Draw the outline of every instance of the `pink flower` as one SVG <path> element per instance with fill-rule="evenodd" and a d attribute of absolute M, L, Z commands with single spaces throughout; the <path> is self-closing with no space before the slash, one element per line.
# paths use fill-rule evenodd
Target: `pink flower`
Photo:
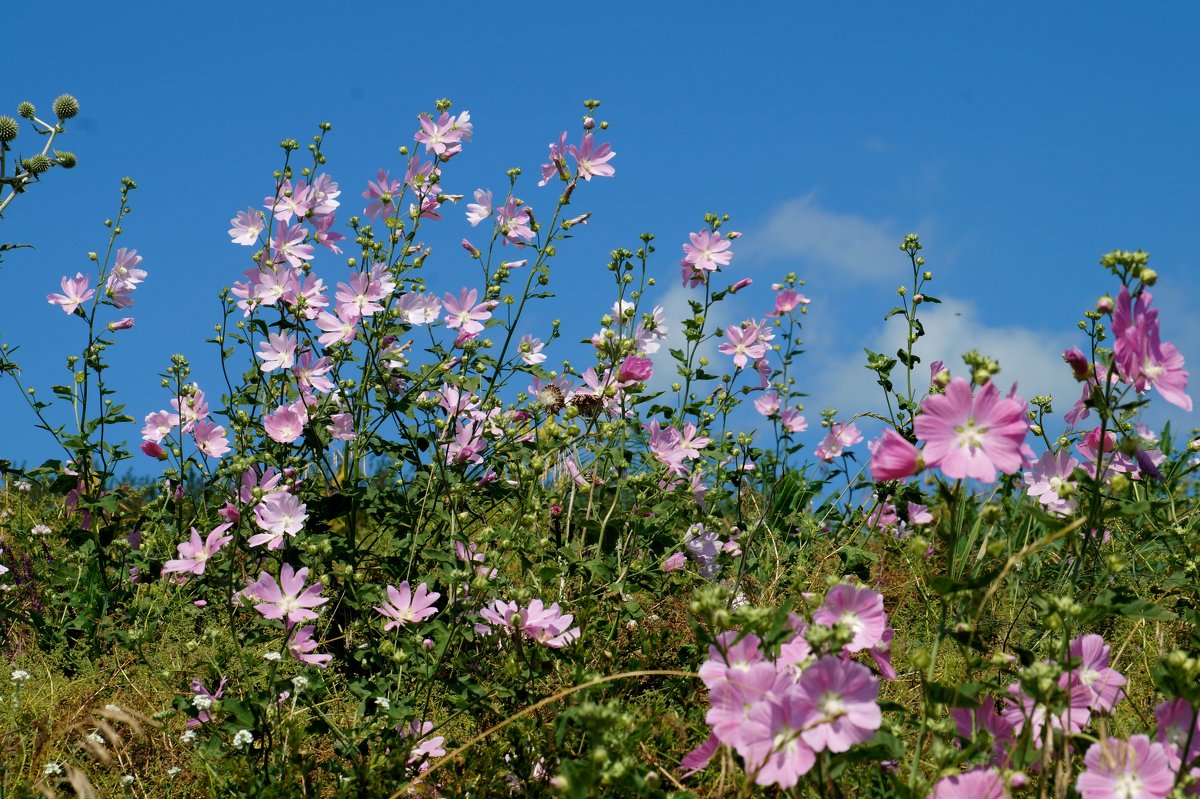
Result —
<path fill-rule="evenodd" d="M 756 784 L 764 786 L 777 785 L 785 789 L 796 785 L 800 777 L 809 772 L 815 763 L 815 755 L 805 735 L 805 730 L 815 721 L 812 711 L 799 696 L 802 692 L 790 687 L 780 700 L 770 697 L 752 707 L 746 736 L 738 748 L 745 758 L 747 771 L 754 773 Z"/>
<path fill-rule="evenodd" d="M 436 592 L 430 592 L 425 582 L 418 586 L 415 592 L 411 591 L 409 583 L 404 580 L 398 589 L 390 585 L 385 588 L 390 602 L 386 600 L 373 608 L 380 614 L 391 619 L 384 627 L 385 631 L 412 623 L 426 620 L 438 612 L 434 605 L 441 595 Z"/>
<path fill-rule="evenodd" d="M 265 228 L 264 217 L 261 211 L 249 207 L 247 210 L 238 212 L 235 218 L 230 220 L 232 227 L 228 231 L 233 243 L 246 246 L 256 245 L 259 236 Z"/>
<path fill-rule="evenodd" d="M 569 147 L 566 143 L 568 135 L 566 131 L 562 131 L 557 143 L 553 142 L 549 144 L 549 161 L 541 165 L 540 169 L 542 178 L 537 185 L 545 186 L 551 178 L 557 175 L 564 181 L 568 179 L 565 169 L 565 162 L 564 157 Z"/>
<path fill-rule="evenodd" d="M 1151 387 L 1157 388 L 1165 400 L 1189 412 L 1193 407 L 1191 398 L 1185 394 L 1188 374 L 1183 368 L 1185 360 L 1174 345 L 1160 342 L 1159 334 L 1158 311 L 1149 307 L 1153 297 L 1149 291 L 1142 291 L 1136 300 L 1132 299 L 1127 287 L 1122 286 L 1113 314 L 1114 358 L 1123 378 L 1141 394 Z"/>
<path fill-rule="evenodd" d="M 1123 694 L 1122 689 L 1126 682 L 1124 676 L 1109 666 L 1110 647 L 1105 644 L 1101 636 L 1094 634 L 1087 634 L 1070 641 L 1069 651 L 1072 658 L 1077 658 L 1081 661 L 1078 667 L 1060 678 L 1060 686 L 1066 688 L 1072 679 L 1087 688 L 1091 695 L 1090 707 L 1094 710 L 1111 713 Z"/>
<path fill-rule="evenodd" d="M 1175 780 L 1162 744 L 1151 743 L 1147 735 L 1134 735 L 1127 741 L 1115 738 L 1103 738 L 1089 748 L 1084 758 L 1085 770 L 1078 775 L 1075 786 L 1083 799 L 1165 799 L 1172 791 Z"/>
<path fill-rule="evenodd" d="M 487 624 L 477 626 L 476 630 L 486 635 L 498 628 L 506 628 L 520 632 L 537 642 L 551 648 L 560 648 L 578 639 L 580 635 L 580 627 L 570 628 L 574 616 L 562 613 L 556 602 L 547 608 L 540 599 L 535 599 L 524 609 L 513 603 L 495 600 L 480 611 L 480 616 Z"/>
<path fill-rule="evenodd" d="M 202 544 L 198 531 L 193 526 L 189 541 L 178 544 L 177 548 L 180 558 L 166 561 L 161 571 L 162 574 L 175 573 L 183 573 L 197 575 L 203 574 L 208 560 L 226 544 L 232 541 L 232 537 L 223 534 L 233 525 L 226 523 L 213 528 Z"/>
<path fill-rule="evenodd" d="M 474 227 L 492 214 L 492 194 L 491 190 L 477 189 L 474 192 L 475 202 L 467 204 L 467 210 L 466 217 L 469 223 Z"/>
<path fill-rule="evenodd" d="M 992 769 L 977 769 L 962 774 L 943 777 L 934 786 L 933 791 L 927 799 L 1007 799 L 1008 795 L 1002 774 Z"/>
<path fill-rule="evenodd" d="M 60 305 L 65 313 L 70 314 L 74 313 L 80 305 L 94 296 L 95 290 L 89 288 L 90 279 L 79 272 L 73 280 L 63 276 L 60 283 L 63 293 L 59 294 L 55 293 L 47 295 L 47 303 Z"/>
<path fill-rule="evenodd" d="M 254 607 L 268 620 L 284 620 L 288 627 L 302 621 L 315 620 L 318 614 L 311 610 L 327 602 L 328 598 L 319 596 L 323 586 L 319 583 L 305 587 L 305 582 L 309 572 L 307 567 L 297 571 L 289 564 L 282 565 L 278 582 L 265 572 L 261 572 L 259 580 L 247 587 L 243 592 L 248 596 L 261 601 Z"/>
<path fill-rule="evenodd" d="M 728 265 L 732 259 L 731 242 L 718 234 L 707 230 L 702 230 L 696 233 L 689 234 L 690 243 L 683 245 L 685 263 L 691 266 L 696 270 L 707 271 L 717 271 L 722 266 Z"/>
<path fill-rule="evenodd" d="M 873 480 L 880 482 L 891 480 L 902 480 L 919 472 L 921 468 L 921 453 L 916 447 L 890 427 L 884 430 L 881 438 L 867 444 L 871 454 L 870 466 Z"/>
<path fill-rule="evenodd" d="M 332 659 L 332 654 L 319 654 L 314 651 L 320 646 L 314 637 L 315 625 L 306 625 L 295 630 L 287 644 L 288 651 L 300 662 L 320 668 L 326 668 Z"/>
<path fill-rule="evenodd" d="M 797 409 L 791 408 L 787 408 L 782 411 L 780 419 L 782 426 L 787 432 L 798 433 L 807 430 L 808 424 L 806 419 Z"/>
<path fill-rule="evenodd" d="M 176 414 L 163 410 L 150 413 L 145 418 L 145 425 L 142 431 L 143 440 L 159 444 L 180 422 L 180 417 Z"/>
<path fill-rule="evenodd" d="M 1073 470 L 1079 466 L 1079 462 L 1066 451 L 1056 454 L 1048 450 L 1041 457 L 1031 463 L 1031 470 L 1023 473 L 1028 495 L 1038 498 L 1041 505 L 1050 512 L 1059 515 L 1068 515 L 1074 511 L 1076 502 L 1072 495 L 1075 484 L 1070 479 Z"/>
<path fill-rule="evenodd" d="M 612 177 L 615 173 L 615 169 L 607 163 L 615 156 L 615 152 L 611 150 L 611 145 L 607 142 L 596 146 L 594 142 L 594 135 L 589 132 L 584 135 L 579 149 L 573 145 L 567 148 L 568 153 L 577 161 L 577 175 L 590 182 L 591 177 Z"/>
<path fill-rule="evenodd" d="M 194 425 L 193 434 L 197 448 L 204 454 L 210 457 L 220 458 L 230 450 L 225 428 L 207 420 L 201 420 Z"/>
<path fill-rule="evenodd" d="M 348 309 L 344 312 L 339 308 L 339 317 L 326 311 L 321 311 L 316 320 L 316 326 L 324 332 L 318 338 L 319 343 L 325 346 L 330 346 L 336 343 L 348 344 L 353 342 L 357 333 L 359 317 L 352 309 Z"/>
<path fill-rule="evenodd" d="M 1161 702 L 1155 709 L 1157 728 L 1155 737 L 1164 747 L 1173 770 L 1177 772 L 1182 767 L 1192 765 L 1200 755 L 1200 722 L 1195 711 L 1185 698 Z"/>
<path fill-rule="evenodd" d="M 807 305 L 811 302 L 806 296 L 791 289 L 784 289 L 777 294 L 775 298 L 775 309 L 766 315 L 770 317 L 780 317 L 795 310 L 798 306 Z"/>
<path fill-rule="evenodd" d="M 1004 719 L 1012 726 L 1014 735 L 1020 736 L 1028 724 L 1031 741 L 1042 741 L 1047 722 L 1051 730 L 1074 734 L 1080 732 L 1088 723 L 1091 717 L 1090 705 L 1092 698 L 1091 691 L 1076 680 L 1071 680 L 1067 692 L 1067 706 L 1056 713 L 1027 694 L 1017 682 L 1007 688 L 1012 698 L 1007 700 L 1002 712 Z"/>
<path fill-rule="evenodd" d="M 305 420 L 291 405 L 283 405 L 265 416 L 263 420 L 263 428 L 271 439 L 280 443 L 292 443 L 303 434 Z"/>
<path fill-rule="evenodd" d="M 869 740 L 879 728 L 882 720 L 881 711 L 876 701 L 879 684 L 868 668 L 854 661 L 844 661 L 829 655 L 822 657 L 802 673 L 799 683 L 798 710 L 812 717 L 802 735 L 804 741 L 815 751 L 845 752 L 853 745 Z"/>
<path fill-rule="evenodd" d="M 542 353 L 545 344 L 539 339 L 525 333 L 520 342 L 518 348 L 518 354 L 521 359 L 526 365 L 531 366 L 544 362 L 547 356 Z"/>
<path fill-rule="evenodd" d="M 368 181 L 368 189 L 362 193 L 362 197 L 370 201 L 363 212 L 374 221 L 382 212 L 385 219 L 395 215 L 395 196 L 400 192 L 402 185 L 399 180 L 390 180 L 388 171 L 379 169 L 376 181 Z"/>
<path fill-rule="evenodd" d="M 763 394 L 754 400 L 754 406 L 758 413 L 765 417 L 772 417 L 779 413 L 781 403 L 780 398 L 777 392 L 772 391 Z"/>
<path fill-rule="evenodd" d="M 831 627 L 839 623 L 845 624 L 855 636 L 843 650 L 852 653 L 873 648 L 882 640 L 887 623 L 881 595 L 869 589 L 857 589 L 847 584 L 838 584 L 829 590 L 824 603 L 813 615 L 813 622 Z"/>
<path fill-rule="evenodd" d="M 730 326 L 725 329 L 726 342 L 721 344 L 717 350 L 723 354 L 733 355 L 734 364 L 739 369 L 744 368 L 750 359 L 758 360 L 765 356 L 768 348 L 767 344 L 759 340 L 759 329 L 751 323 L 743 323 L 743 326 Z"/>
<path fill-rule="evenodd" d="M 460 330 L 460 336 L 465 335 L 473 337 L 484 330 L 483 321 L 491 317 L 491 310 L 495 307 L 495 303 L 491 301 L 476 304 L 479 294 L 478 290 L 463 288 L 460 291 L 458 299 L 448 292 L 443 297 L 443 305 L 447 313 L 445 321 L 448 328 Z"/>
<path fill-rule="evenodd" d="M 269 545 L 267 549 L 276 550 L 282 548 L 284 536 L 294 536 L 302 530 L 307 519 L 306 506 L 293 495 L 285 491 L 277 491 L 267 495 L 255 508 L 255 520 L 258 527 L 266 532 L 251 536 L 247 543 L 251 546 L 258 546 L 265 543 Z"/>
<path fill-rule="evenodd" d="M 305 242 L 307 235 L 306 228 L 300 224 L 289 226 L 285 223 L 281 222 L 276 225 L 276 232 L 271 244 L 275 251 L 275 256 L 277 263 L 285 259 L 292 268 L 300 268 L 304 262 L 311 261 L 315 253 L 313 246 Z"/>
<path fill-rule="evenodd" d="M 854 423 L 845 425 L 836 422 L 830 426 L 830 431 L 818 445 L 814 453 L 818 458 L 828 463 L 841 456 L 847 448 L 851 447 L 863 440 L 863 436 Z"/>
<path fill-rule="evenodd" d="M 661 563 L 661 571 L 666 572 L 674 572 L 684 569 L 687 559 L 686 555 L 682 552 L 675 552 Z"/>
<path fill-rule="evenodd" d="M 618 371 L 618 380 L 622 382 L 644 382 L 650 380 L 653 373 L 653 365 L 650 359 L 631 355 L 623 360 Z"/>
<path fill-rule="evenodd" d="M 954 378 L 947 387 L 944 394 L 926 396 L 914 424 L 916 437 L 925 443 L 924 458 L 927 466 L 940 468 L 951 479 L 971 478 L 986 482 L 995 482 L 997 470 L 1005 474 L 1011 474 L 1019 470 L 1022 464 L 1021 449 L 1028 427 L 1024 402 L 1015 398 L 1001 398 L 994 383 L 988 382 L 974 398 L 969 383 L 961 378 Z"/>

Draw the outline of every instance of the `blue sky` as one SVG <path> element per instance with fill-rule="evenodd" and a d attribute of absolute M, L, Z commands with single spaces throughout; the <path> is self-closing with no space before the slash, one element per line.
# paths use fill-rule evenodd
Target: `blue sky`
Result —
<path fill-rule="evenodd" d="M 136 329 L 121 334 L 110 378 L 137 419 L 167 403 L 158 377 L 175 351 L 189 355 L 198 381 L 217 393 L 215 349 L 203 343 L 217 320 L 217 291 L 240 277 L 247 251 L 228 243 L 229 218 L 270 192 L 283 137 L 307 141 L 321 120 L 335 124 L 325 149 L 348 214 L 377 168 L 403 169 L 397 146 L 411 143 L 418 113 L 443 96 L 473 115 L 476 137 L 445 171 L 448 192 L 504 187 L 507 167 L 525 168 L 520 195 L 536 208 L 553 206 L 555 195 L 534 185 L 548 143 L 563 129 L 577 130 L 583 98 L 600 98 L 617 177 L 586 185 L 573 206 L 595 214 L 561 258 L 553 282 L 560 298 L 529 319 L 529 333 L 562 316 L 567 341 L 588 335 L 612 300 L 606 254 L 647 231 L 657 234 L 658 300 L 678 311 L 686 295 L 678 286 L 679 247 L 707 210 L 728 213 L 744 233 L 728 274 L 755 278 L 722 324 L 767 310 L 770 282 L 790 270 L 807 279 L 811 306 L 802 381 L 810 421 L 831 404 L 848 413 L 878 406 L 878 392 L 862 363 L 863 346 L 894 351 L 902 337 L 881 322 L 907 269 L 897 245 L 905 232 L 921 233 L 942 305 L 928 316 L 927 354 L 958 364 L 958 353 L 974 347 L 1001 357 L 1003 383 L 1019 378 L 1023 395 L 1053 391 L 1065 411 L 1076 392 L 1058 352 L 1080 339 L 1073 324 L 1100 293 L 1115 289 L 1096 259 L 1110 248 L 1147 249 L 1159 273 L 1163 331 L 1193 366 L 1200 357 L 1200 324 L 1191 307 L 1200 294 L 1200 259 L 1193 234 L 1200 215 L 1200 102 L 1193 37 L 1200 15 L 1195 5 L 1016 3 L 987 16 L 964 4 L 558 4 L 355 7 L 311 4 L 126 2 L 46 13 L 30 3 L 6 9 L 6 26 L 31 35 L 4 53 L 0 113 L 29 98 L 43 109 L 63 90 L 76 95 L 84 106 L 62 143 L 81 160 L 74 172 L 56 172 L 12 205 L 0 224 L 0 240 L 30 242 L 38 248 L 9 253 L 2 270 L 10 308 L 0 319 L 0 341 L 19 347 L 26 383 L 42 389 L 65 379 L 64 356 L 79 346 L 82 324 L 44 301 L 63 275 L 88 270 L 87 251 L 102 249 L 123 175 L 139 181 L 122 244 L 137 248 L 150 277 L 136 294 Z M 0 388 L 0 410 L 7 422 L 1 457 L 32 464 L 56 453 L 10 382 Z M 453 242 L 470 233 L 460 209 L 447 215 L 426 278 L 438 292 L 475 284 L 478 272 Z M 322 255 L 315 266 L 328 282 L 341 276 L 341 258 Z M 1166 412 L 1159 401 L 1155 418 L 1194 427 L 1195 415 Z M 551 356 L 582 362 L 581 351 L 565 345 Z"/>

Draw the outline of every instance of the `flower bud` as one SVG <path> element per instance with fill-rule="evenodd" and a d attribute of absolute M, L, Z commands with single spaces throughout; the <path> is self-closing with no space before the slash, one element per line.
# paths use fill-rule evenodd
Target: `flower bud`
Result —
<path fill-rule="evenodd" d="M 1140 279 L 1145 286 L 1153 286 L 1157 280 L 1157 274 L 1154 270 L 1147 268 L 1143 268 L 1140 275 Z"/>
<path fill-rule="evenodd" d="M 67 151 L 59 151 L 55 150 L 55 156 L 58 164 L 64 168 L 70 169 L 76 166 L 77 162 L 77 158 L 74 153 Z"/>
<path fill-rule="evenodd" d="M 738 281 L 729 288 L 728 293 L 731 294 L 735 294 L 742 289 L 747 287 L 752 284 L 752 278 L 747 277 Z"/>
<path fill-rule="evenodd" d="M 36 113 L 35 106 L 31 103 L 26 101 L 19 104 L 17 111 L 18 115 L 24 118 L 32 120 Z"/>
<path fill-rule="evenodd" d="M 108 330 L 115 332 L 121 330 L 127 330 L 134 327 L 134 319 L 131 317 L 128 317 L 112 322 L 107 325 Z"/>
<path fill-rule="evenodd" d="M 1096 310 L 1103 314 L 1109 314 L 1113 311 L 1114 305 L 1112 297 L 1106 294 L 1099 298 L 1096 303 Z"/>
<path fill-rule="evenodd" d="M 62 94 L 54 100 L 52 107 L 54 112 L 58 118 L 63 120 L 71 118 L 77 115 L 80 109 L 79 103 L 75 97 L 69 94 Z"/>
<path fill-rule="evenodd" d="M 23 167 L 33 174 L 42 174 L 53 166 L 53 162 L 46 156 L 41 154 L 37 154 L 22 162 Z"/>
<path fill-rule="evenodd" d="M 19 124 L 15 118 L 5 115 L 0 115 L 0 142 L 6 142 L 11 141 L 16 138 L 19 133 Z"/>
<path fill-rule="evenodd" d="M 464 238 L 461 243 L 461 246 L 470 254 L 472 258 L 479 258 L 481 254 L 479 250 L 472 244 L 468 240 Z"/>
<path fill-rule="evenodd" d="M 160 445 L 152 441 L 146 441 L 140 446 L 143 453 L 149 456 L 157 459 L 161 461 L 167 459 L 167 454 Z"/>
<path fill-rule="evenodd" d="M 1071 366 L 1074 376 L 1077 381 L 1083 381 L 1088 379 L 1091 374 L 1092 366 L 1082 351 L 1076 347 L 1071 347 L 1062 353 L 1063 360 Z"/>

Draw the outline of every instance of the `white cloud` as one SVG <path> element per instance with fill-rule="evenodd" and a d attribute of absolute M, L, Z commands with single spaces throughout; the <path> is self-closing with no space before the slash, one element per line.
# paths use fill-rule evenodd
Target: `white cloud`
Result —
<path fill-rule="evenodd" d="M 1000 362 L 1001 370 L 995 381 L 1006 392 L 1012 383 L 1017 382 L 1019 395 L 1027 399 L 1038 394 L 1053 394 L 1055 413 L 1059 418 L 1076 400 L 1080 389 L 1060 356 L 1063 350 L 1079 341 L 1075 330 L 1042 330 L 1015 325 L 989 325 L 973 301 L 944 297 L 941 305 L 929 306 L 920 315 L 927 334 L 919 340 L 914 351 L 922 358 L 913 373 L 914 389 L 927 384 L 930 362 L 942 359 L 956 376 L 967 376 L 961 354 L 974 348 Z M 838 407 L 842 419 L 862 411 L 884 412 L 883 391 L 876 383 L 874 374 L 866 369 L 864 347 L 886 354 L 894 354 L 904 341 L 905 327 L 901 317 L 894 317 L 889 323 L 877 325 L 856 341 L 841 341 L 835 351 L 826 346 L 810 346 L 810 355 L 828 352 L 815 367 L 815 379 L 804 388 L 811 396 L 807 404 L 810 417 L 824 407 Z M 818 323 L 824 315 L 835 316 L 838 309 L 816 310 L 810 313 Z M 898 365 L 892 377 L 897 386 L 902 385 L 903 365 Z"/>
<path fill-rule="evenodd" d="M 878 279 L 896 275 L 897 269 L 898 248 L 904 234 L 893 220 L 869 220 L 861 216 L 826 210 L 816 203 L 814 193 L 789 201 L 775 209 L 763 227 L 744 238 L 746 254 L 765 261 L 799 257 L 808 261 L 810 266 L 837 273 L 839 278 Z"/>

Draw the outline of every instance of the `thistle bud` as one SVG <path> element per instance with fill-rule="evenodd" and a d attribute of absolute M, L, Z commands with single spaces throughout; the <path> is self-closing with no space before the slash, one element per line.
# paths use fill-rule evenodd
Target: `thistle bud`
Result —
<path fill-rule="evenodd" d="M 32 120 L 36 113 L 36 107 L 31 103 L 26 101 L 19 104 L 17 111 L 18 115 L 24 118 Z"/>
<path fill-rule="evenodd" d="M 37 154 L 22 162 L 22 166 L 32 174 L 40 174 L 45 172 L 53 166 L 53 162 L 46 156 L 41 154 Z"/>
<path fill-rule="evenodd" d="M 64 168 L 70 169 L 76 166 L 77 162 L 77 158 L 74 153 L 67 151 L 59 151 L 55 150 L 55 156 L 58 164 Z"/>
<path fill-rule="evenodd" d="M 76 98 L 69 94 L 62 94 L 54 100 L 52 107 L 54 112 L 58 118 L 62 120 L 69 119 L 75 116 L 79 113 L 80 107 Z"/>
<path fill-rule="evenodd" d="M 0 142 L 6 142 L 11 141 L 16 138 L 19 133 L 19 124 L 15 118 L 5 115 L 0 115 Z"/>

